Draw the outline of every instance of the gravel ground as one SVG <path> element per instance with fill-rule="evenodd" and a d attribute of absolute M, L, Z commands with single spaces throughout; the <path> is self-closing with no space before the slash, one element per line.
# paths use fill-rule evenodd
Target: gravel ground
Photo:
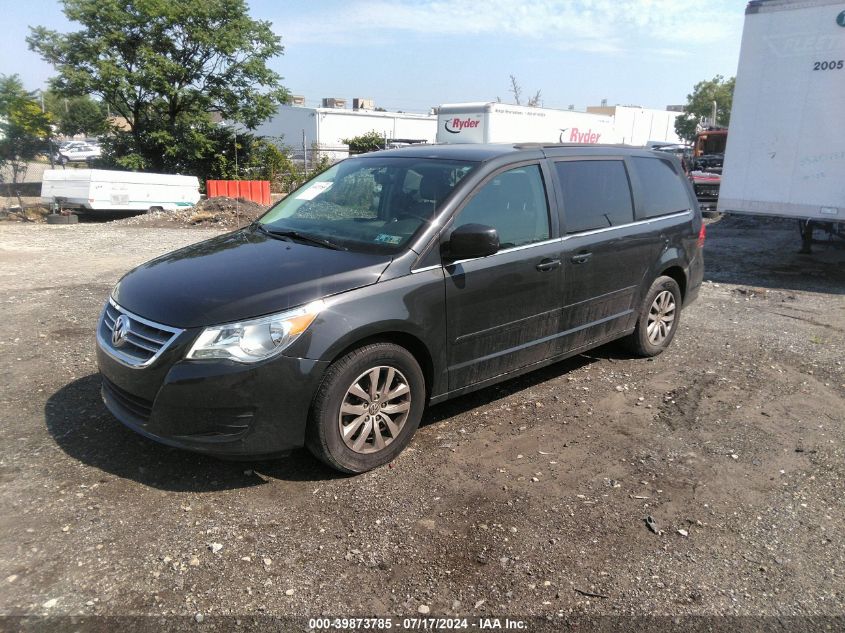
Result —
<path fill-rule="evenodd" d="M 798 234 L 791 223 L 727 219 L 710 224 L 706 252 L 709 272 L 699 300 L 686 311 L 671 349 L 654 360 L 631 359 L 613 345 L 431 409 L 410 447 L 389 467 L 356 477 L 338 477 L 301 450 L 284 460 L 255 463 L 224 462 L 169 449 L 128 432 L 107 413 L 98 396 L 93 332 L 102 303 L 121 273 L 149 258 L 220 231 L 135 228 L 114 223 L 69 227 L 9 224 L 0 227 L 0 371 L 6 380 L 0 403 L 0 615 L 179 615 L 195 618 L 301 615 L 519 615 L 557 619 L 601 615 L 666 615 L 843 616 L 845 609 L 845 506 L 842 495 L 845 467 L 845 247 L 821 243 L 813 256 L 798 256 Z"/>

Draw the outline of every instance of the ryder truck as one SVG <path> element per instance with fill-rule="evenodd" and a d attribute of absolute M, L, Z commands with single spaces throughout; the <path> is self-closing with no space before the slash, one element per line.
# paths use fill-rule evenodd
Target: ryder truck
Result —
<path fill-rule="evenodd" d="M 609 116 L 573 111 L 511 105 L 494 102 L 444 104 L 437 109 L 437 143 L 482 143 L 517 142 L 600 144 L 611 144 L 621 142 L 615 131 L 613 118 Z"/>
<path fill-rule="evenodd" d="M 754 0 L 747 7 L 718 205 L 719 212 L 785 217 L 798 219 L 804 241 L 803 252 L 809 252 L 814 228 L 820 228 L 835 236 L 845 237 L 845 78 L 845 0 L 803 0 L 799 2 L 780 0 Z"/>

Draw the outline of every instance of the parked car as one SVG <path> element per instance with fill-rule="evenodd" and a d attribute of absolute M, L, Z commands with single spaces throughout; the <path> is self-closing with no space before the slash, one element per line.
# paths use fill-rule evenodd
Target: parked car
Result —
<path fill-rule="evenodd" d="M 141 434 L 172 446 L 228 457 L 269 457 L 304 445 L 331 467 L 352 474 L 392 461 L 411 440 L 425 407 L 558 361 L 621 337 L 636 354 L 652 357 L 666 349 L 677 331 L 681 310 L 697 296 L 702 279 L 704 227 L 695 197 L 677 159 L 667 154 L 612 146 L 545 146 L 535 145 L 420 146 L 376 152 L 343 161 L 303 185 L 246 228 L 180 249 L 136 268 L 120 279 L 104 307 L 96 333 L 104 402 L 117 419 Z"/>
<path fill-rule="evenodd" d="M 648 148 L 650 149 L 671 154 L 677 157 L 682 163 L 682 165 L 691 165 L 693 161 L 693 149 L 691 146 L 683 144 L 657 144 Z"/>
<path fill-rule="evenodd" d="M 54 158 L 57 163 L 64 165 L 70 162 L 89 162 L 101 156 L 101 150 L 99 146 L 89 144 L 79 143 L 60 148 Z"/>
<path fill-rule="evenodd" d="M 717 204 L 719 196 L 721 180 L 721 173 L 693 170 L 688 175 L 700 207 L 705 216 L 717 216 Z"/>

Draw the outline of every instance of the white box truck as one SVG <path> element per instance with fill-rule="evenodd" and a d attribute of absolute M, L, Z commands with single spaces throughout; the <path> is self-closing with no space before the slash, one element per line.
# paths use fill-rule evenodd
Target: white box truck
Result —
<path fill-rule="evenodd" d="M 461 143 L 533 142 L 546 143 L 611 144 L 621 141 L 615 131 L 613 118 L 609 116 L 573 111 L 510 105 L 495 102 L 481 103 L 443 104 L 437 110 L 437 143 Z"/>
<path fill-rule="evenodd" d="M 171 210 L 195 205 L 200 199 L 198 178 L 192 176 L 82 169 L 56 169 L 44 171 L 42 184 L 41 197 L 51 203 L 55 202 L 63 208 L 74 208 L 84 210 L 134 211 Z"/>
<path fill-rule="evenodd" d="M 804 250 L 809 250 L 814 226 L 823 228 L 835 235 L 845 235 L 845 58 L 845 0 L 754 0 L 747 6 L 718 206 L 720 212 L 798 218 L 805 239 Z"/>

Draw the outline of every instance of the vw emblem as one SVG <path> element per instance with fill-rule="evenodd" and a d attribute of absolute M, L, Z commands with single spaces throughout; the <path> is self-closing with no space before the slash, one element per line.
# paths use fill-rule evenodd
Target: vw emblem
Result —
<path fill-rule="evenodd" d="M 131 321 L 126 315 L 120 314 L 115 321 L 111 339 L 112 343 L 115 348 L 119 348 L 123 346 L 126 341 L 127 335 L 129 334 Z"/>

